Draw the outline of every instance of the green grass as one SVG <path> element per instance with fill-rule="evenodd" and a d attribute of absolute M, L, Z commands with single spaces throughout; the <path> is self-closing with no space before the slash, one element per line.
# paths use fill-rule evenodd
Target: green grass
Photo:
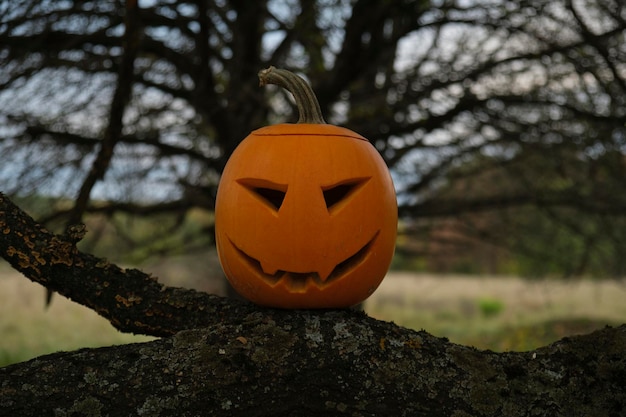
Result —
<path fill-rule="evenodd" d="M 497 351 L 524 351 L 547 345 L 566 336 L 588 333 L 608 325 L 618 325 L 626 322 L 626 283 L 622 281 L 602 281 L 582 280 L 570 281 L 552 280 L 530 281 L 512 277 L 486 277 L 391 273 L 365 305 L 366 312 L 373 317 L 418 330 L 423 329 L 434 335 L 448 338 L 451 342 Z"/>
<path fill-rule="evenodd" d="M 601 320 L 579 319 L 573 318 L 571 319 L 558 319 L 537 323 L 530 325 L 508 326 L 504 327 L 493 332 L 489 332 L 482 334 L 465 336 L 463 339 L 463 344 L 473 346 L 482 349 L 487 349 L 495 351 L 526 351 L 547 345 L 568 336 L 591 333 L 593 331 L 605 327 L 607 323 Z M 621 323 L 612 323 L 616 325 Z"/>
<path fill-rule="evenodd" d="M 68 351 L 86 347 L 95 347 L 151 340 L 152 338 L 121 333 L 114 328 L 108 321 L 89 309 L 58 295 L 54 297 L 48 309 L 44 308 L 45 290 L 39 285 L 31 282 L 22 276 L 3 267 L 0 272 L 0 367 L 57 351 Z"/>

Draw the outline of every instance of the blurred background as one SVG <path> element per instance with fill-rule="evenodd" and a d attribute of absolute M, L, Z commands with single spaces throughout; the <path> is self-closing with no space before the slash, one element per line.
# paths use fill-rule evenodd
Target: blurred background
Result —
<path fill-rule="evenodd" d="M 62 233 L 69 225 L 84 222 L 89 232 L 78 248 L 122 265 L 139 267 L 167 284 L 227 295 L 228 291 L 214 251 L 213 208 L 220 172 L 236 145 L 253 130 L 268 124 L 296 121 L 297 112 L 291 98 L 278 88 L 258 88 L 257 71 L 272 65 L 295 71 L 311 82 L 328 122 L 348 127 L 368 138 L 384 158 L 394 177 L 399 207 L 399 236 L 392 271 L 364 308 L 370 315 L 477 347 L 498 350 L 529 350 L 559 338 L 626 321 L 626 5 L 620 0 L 215 0 L 140 0 L 136 1 L 0 0 L 0 190 L 53 232 Z M 0 272 L 0 366 L 56 350 L 148 339 L 122 335 L 96 314 L 57 295 L 46 310 L 44 289 L 15 273 L 2 261 Z"/>

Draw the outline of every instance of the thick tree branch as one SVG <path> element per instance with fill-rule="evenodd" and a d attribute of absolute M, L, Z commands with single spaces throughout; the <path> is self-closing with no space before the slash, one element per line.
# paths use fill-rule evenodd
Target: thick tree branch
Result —
<path fill-rule="evenodd" d="M 157 336 L 167 336 L 182 330 L 215 325 L 224 319 L 223 308 L 233 308 L 233 303 L 216 296 L 191 290 L 163 286 L 155 278 L 136 269 L 123 269 L 100 258 L 78 251 L 75 245 L 76 239 L 71 236 L 58 236 L 45 229 L 0 193 L 0 255 L 29 279 L 94 310 L 111 322 L 118 330 L 125 332 Z M 234 308 L 246 312 L 252 311 L 252 306 L 241 304 Z"/>
<path fill-rule="evenodd" d="M 244 312 L 228 307 L 225 322 L 206 329 L 183 331 L 172 337 L 147 343 L 54 354 L 0 369 L 0 414 L 25 416 L 80 415 L 126 416 L 130 415 L 225 416 L 326 416 L 331 415 L 386 416 L 618 416 L 626 411 L 626 391 L 622 388 L 626 375 L 626 326 L 561 341 L 533 352 L 499 354 L 456 345 L 423 332 L 417 332 L 375 320 L 350 310 L 317 312 L 260 309 Z"/>
<path fill-rule="evenodd" d="M 164 287 L 153 278 L 135 269 L 125 270 L 93 256 L 79 252 L 73 244 L 81 235 L 60 237 L 49 232 L 0 194 L 0 255 L 29 278 L 99 312 L 121 331 L 171 337 L 148 343 L 54 354 L 0 369 L 0 415 L 32 416 L 94 414 L 117 416 L 174 413 L 179 416 L 212 415 L 244 416 L 387 415 L 402 416 L 570 416 L 574 415 L 615 416 L 626 411 L 626 391 L 622 388 L 626 373 L 626 325 L 563 341 L 533 352 L 498 354 L 452 344 L 444 339 L 381 322 L 351 310 L 317 311 L 295 311 L 266 309 L 186 289 Z"/>

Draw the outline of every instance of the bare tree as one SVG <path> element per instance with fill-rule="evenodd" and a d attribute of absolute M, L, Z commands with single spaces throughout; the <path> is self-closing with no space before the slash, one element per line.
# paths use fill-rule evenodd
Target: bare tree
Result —
<path fill-rule="evenodd" d="M 136 269 L 127 270 L 75 248 L 85 231 L 75 225 L 87 212 L 182 215 L 194 206 L 211 210 L 220 172 L 233 149 L 252 129 L 293 115 L 292 103 L 278 91 L 267 94 L 256 86 L 256 71 L 271 64 L 302 72 L 311 81 L 329 121 L 345 125 L 371 139 L 396 175 L 401 215 L 410 227 L 419 227 L 424 219 L 461 218 L 471 232 L 514 245 L 493 232 L 501 225 L 524 228 L 524 221 L 505 222 L 512 214 L 546 214 L 582 236 L 591 248 L 604 229 L 615 243 L 624 236 L 610 227 L 623 217 L 625 47 L 626 9 L 618 0 L 426 1 L 238 1 L 68 2 L 23 0 L 0 3 L 0 145 L 2 190 L 15 197 L 36 194 L 60 197 L 60 202 L 41 211 L 41 220 L 62 234 L 51 233 L 0 194 L 0 255 L 28 278 L 97 311 L 122 331 L 164 337 L 146 344 L 56 354 L 0 369 L 0 411 L 8 415 L 159 414 L 197 415 L 210 410 L 215 415 L 327 415 L 331 412 L 355 415 L 620 415 L 624 413 L 624 327 L 604 330 L 530 352 L 495 354 L 457 345 L 349 311 L 298 312 L 263 309 L 191 290 L 167 287 Z M 579 227 L 580 213 L 598 220 L 592 227 Z M 493 212 L 504 217 L 471 217 Z"/>
<path fill-rule="evenodd" d="M 236 145 L 253 129 L 272 122 L 288 120 L 293 104 L 279 92 L 265 93 L 256 87 L 256 71 L 271 64 L 302 72 L 311 81 L 329 121 L 342 124 L 366 136 L 376 145 L 396 175 L 401 214 L 411 227 L 431 226 L 436 219 L 514 207 L 540 207 L 540 219 L 553 225 L 562 218 L 569 224 L 582 216 L 594 219 L 592 229 L 605 232 L 621 219 L 625 203 L 621 180 L 624 170 L 625 10 L 618 0 L 500 1 L 496 2 L 418 1 L 282 1 L 253 2 L 125 2 L 3 2 L 0 35 L 3 70 L 0 76 L 0 145 L 4 162 L 0 175 L 4 191 L 11 195 L 42 194 L 75 199 L 74 205 L 51 205 L 40 215 L 45 224 L 64 226 L 78 222 L 85 212 L 124 212 L 141 216 L 154 212 L 182 215 L 194 206 L 211 210 L 221 168 Z M 502 169 L 510 190 L 493 183 L 489 193 L 449 195 L 448 189 L 461 187 L 481 172 Z M 521 251 L 527 242 L 505 240 L 486 229 L 477 234 Z M 517 235 L 528 226 L 510 224 L 510 235 Z M 598 247 L 586 232 L 590 250 Z M 624 247 L 617 234 L 610 243 Z"/>

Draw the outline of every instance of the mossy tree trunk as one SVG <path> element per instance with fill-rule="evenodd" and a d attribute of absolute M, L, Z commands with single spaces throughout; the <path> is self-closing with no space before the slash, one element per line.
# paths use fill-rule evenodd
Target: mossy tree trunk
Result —
<path fill-rule="evenodd" d="M 566 339 L 535 351 L 518 353 L 493 353 L 453 344 L 444 339 L 369 318 L 364 313 L 348 310 L 318 311 L 288 311 L 267 309 L 190 290 L 164 287 L 156 279 L 136 270 L 125 270 L 76 249 L 74 243 L 79 236 L 50 234 L 0 193 L 0 254 L 26 277 L 97 311 L 121 331 L 161 336 L 158 340 L 144 343 L 52 354 L 0 369 L 0 415 L 21 416 L 137 415 L 288 416 L 344 415 L 357 416 L 618 416 L 626 414 L 626 326 L 607 328 L 585 336 Z"/>

